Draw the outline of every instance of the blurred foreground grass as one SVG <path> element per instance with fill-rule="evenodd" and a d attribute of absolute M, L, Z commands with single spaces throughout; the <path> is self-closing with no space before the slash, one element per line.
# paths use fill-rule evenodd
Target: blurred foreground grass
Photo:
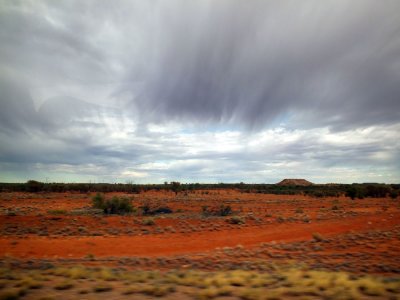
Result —
<path fill-rule="evenodd" d="M 46 269 L 16 269 L 4 268 L 0 269 L 0 300 L 23 299 L 99 299 L 103 298 L 116 299 L 145 299 L 154 298 L 179 299 L 242 299 L 246 300 L 259 299 L 400 299 L 400 277 L 384 277 L 364 275 L 357 275 L 340 272 L 310 270 L 305 267 L 277 267 L 275 271 L 266 273 L 240 270 L 211 272 L 186 270 L 174 270 L 165 272 L 157 271 L 130 271 L 121 269 L 100 267 L 73 266 L 71 267 L 53 267 Z"/>

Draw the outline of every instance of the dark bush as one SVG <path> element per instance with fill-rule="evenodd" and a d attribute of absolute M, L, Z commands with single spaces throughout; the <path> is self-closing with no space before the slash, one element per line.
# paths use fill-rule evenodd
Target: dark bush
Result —
<path fill-rule="evenodd" d="M 37 181 L 33 180 L 28 180 L 25 186 L 27 192 L 36 193 L 42 191 L 44 187 L 44 183 Z"/>
<path fill-rule="evenodd" d="M 157 208 L 151 212 L 154 214 L 168 214 L 174 212 L 168 207 L 159 207 L 161 208 Z"/>
<path fill-rule="evenodd" d="M 363 199 L 365 196 L 364 190 L 361 186 L 351 185 L 346 191 L 346 196 L 349 197 L 354 200 L 356 198 Z"/>
<path fill-rule="evenodd" d="M 122 197 L 118 197 L 114 196 L 113 198 L 105 200 L 103 195 L 102 195 L 98 193 L 93 197 L 92 202 L 92 207 L 98 209 L 102 209 L 105 214 L 124 214 L 133 212 L 133 207 L 130 199 L 128 198 Z"/>
<path fill-rule="evenodd" d="M 152 207 L 149 202 L 145 202 L 140 208 L 142 209 L 142 214 L 145 215 L 149 215 L 164 214 L 168 214 L 173 212 L 172 209 L 167 206 L 158 206 Z"/>
<path fill-rule="evenodd" d="M 226 216 L 232 214 L 232 210 L 230 206 L 228 205 L 222 205 L 219 207 L 218 214 L 218 215 L 222 216 Z"/>
<path fill-rule="evenodd" d="M 390 189 L 388 186 L 379 184 L 370 184 L 365 187 L 365 196 L 368 197 L 384 198 L 385 197 L 386 197 L 388 193 L 389 195 Z"/>

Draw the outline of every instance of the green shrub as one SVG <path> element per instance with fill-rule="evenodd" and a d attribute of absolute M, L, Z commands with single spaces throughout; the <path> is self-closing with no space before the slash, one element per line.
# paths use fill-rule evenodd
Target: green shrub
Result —
<path fill-rule="evenodd" d="M 123 214 L 132 212 L 133 210 L 132 204 L 130 199 L 123 197 L 118 197 L 114 196 L 113 198 L 105 201 L 104 208 L 104 213 L 109 214 Z"/>
<path fill-rule="evenodd" d="M 98 209 L 102 209 L 105 214 L 121 214 L 130 213 L 133 211 L 133 207 L 130 199 L 125 197 L 117 197 L 115 196 L 110 199 L 104 199 L 104 196 L 98 193 L 93 197 L 92 202 L 92 207 Z"/>
<path fill-rule="evenodd" d="M 97 193 L 92 199 L 92 207 L 95 208 L 100 209 L 104 209 L 104 207 L 105 199 L 103 195 L 99 193 Z"/>

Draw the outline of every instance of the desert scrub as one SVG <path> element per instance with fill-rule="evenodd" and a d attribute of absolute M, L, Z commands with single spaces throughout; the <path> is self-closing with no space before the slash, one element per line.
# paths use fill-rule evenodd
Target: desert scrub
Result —
<path fill-rule="evenodd" d="M 0 292 L 0 300 L 16 300 L 25 295 L 26 293 L 26 291 L 24 289 L 20 288 L 9 288 L 5 289 L 2 289 Z"/>
<path fill-rule="evenodd" d="M 95 255 L 91 253 L 89 253 L 84 257 L 87 259 L 93 261 L 95 260 Z"/>
<path fill-rule="evenodd" d="M 165 296 L 173 292 L 175 292 L 175 287 L 167 285 L 155 284 L 151 285 L 147 285 L 140 290 L 141 294 L 142 293 L 150 296 L 161 297 Z"/>
<path fill-rule="evenodd" d="M 202 215 L 206 217 L 209 216 L 227 216 L 232 214 L 233 212 L 231 206 L 222 204 L 221 205 L 212 207 L 204 206 L 202 206 Z"/>
<path fill-rule="evenodd" d="M 199 291 L 194 294 L 195 299 L 203 300 L 204 299 L 212 299 L 217 297 L 226 296 L 230 296 L 232 293 L 232 288 L 228 286 L 218 287 L 211 286 L 206 288 Z"/>
<path fill-rule="evenodd" d="M 152 226 L 156 224 L 155 223 L 154 219 L 150 218 L 147 218 L 142 220 L 142 225 L 148 226 Z"/>
<path fill-rule="evenodd" d="M 245 223 L 245 219 L 242 217 L 236 216 L 234 216 L 228 219 L 227 220 L 228 223 L 233 224 L 243 224 Z"/>
<path fill-rule="evenodd" d="M 92 199 L 92 206 L 93 208 L 102 209 L 104 208 L 105 199 L 103 194 L 97 193 Z"/>
<path fill-rule="evenodd" d="M 73 288 L 74 286 L 73 282 L 70 280 L 64 280 L 64 281 L 57 283 L 54 287 L 54 289 L 59 290 L 67 290 Z"/>
<path fill-rule="evenodd" d="M 27 277 L 23 279 L 17 284 L 18 287 L 22 287 L 28 289 L 39 289 L 43 287 L 43 284 L 40 282 L 29 277 Z"/>
<path fill-rule="evenodd" d="M 318 242 L 322 242 L 326 240 L 325 239 L 320 233 L 316 232 L 314 233 L 312 233 L 312 238 L 313 236 L 314 241 Z"/>
<path fill-rule="evenodd" d="M 304 264 L 300 267 L 292 267 L 288 265 L 274 265 L 273 271 L 266 273 L 254 271 L 239 270 L 210 272 L 187 270 L 181 270 L 164 272 L 146 271 L 128 271 L 123 269 L 78 267 L 43 270 L 37 270 L 33 273 L 29 270 L 22 270 L 12 271 L 8 269 L 0 269 L 0 278 L 6 281 L 0 293 L 0 300 L 11 299 L 19 299 L 22 292 L 32 292 L 25 287 L 21 288 L 8 288 L 8 284 L 13 280 L 22 281 L 28 277 L 39 276 L 45 276 L 50 278 L 45 282 L 46 288 L 52 288 L 63 290 L 72 288 L 73 277 L 80 278 L 79 283 L 90 283 L 89 287 L 82 293 L 82 286 L 77 286 L 76 294 L 89 292 L 93 291 L 97 293 L 115 290 L 123 284 L 127 286 L 120 292 L 126 295 L 133 294 L 142 294 L 154 297 L 163 297 L 175 292 L 183 292 L 197 299 L 211 299 L 222 296 L 228 296 L 237 299 L 316 299 L 368 299 L 372 297 L 379 299 L 397 299 L 400 294 L 400 277 L 387 278 L 375 276 L 357 275 L 340 272 L 310 270 Z M 85 273 L 84 279 L 80 276 L 71 276 L 70 269 Z M 109 280 L 115 280 L 115 285 L 109 282 Z M 63 281 L 58 283 L 60 275 Z"/>
<path fill-rule="evenodd" d="M 93 288 L 93 291 L 97 293 L 102 292 L 107 292 L 113 290 L 113 286 L 109 284 L 105 283 L 98 283 L 100 284 L 96 284 Z"/>
<path fill-rule="evenodd" d="M 48 214 L 57 215 L 66 215 L 67 213 L 67 211 L 65 210 L 58 209 L 54 209 L 52 210 L 48 210 L 47 212 Z"/>
<path fill-rule="evenodd" d="M 102 209 L 105 214 L 123 214 L 132 213 L 134 210 L 130 199 L 126 197 L 117 197 L 115 196 L 110 199 L 105 199 L 103 195 L 99 193 L 92 198 L 92 207 L 96 209 Z"/>

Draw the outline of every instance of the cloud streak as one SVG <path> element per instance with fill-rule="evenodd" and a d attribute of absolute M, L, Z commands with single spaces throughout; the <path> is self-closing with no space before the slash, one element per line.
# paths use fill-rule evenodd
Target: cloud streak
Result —
<path fill-rule="evenodd" d="M 251 127 L 269 125 L 274 122 L 284 122 L 290 125 L 311 127 L 326 126 L 336 129 L 397 122 L 399 118 L 400 73 L 398 68 L 392 67 L 399 63 L 400 42 L 399 38 L 400 24 L 398 14 L 399 4 L 392 1 L 386 6 L 378 6 L 372 2 L 351 2 L 338 1 L 321 4 L 314 1 L 307 1 L 297 10 L 290 1 L 279 2 L 257 1 L 249 5 L 244 1 L 220 1 L 216 4 L 201 2 L 191 5 L 178 1 L 178 6 L 160 5 L 156 26 L 143 46 L 149 51 L 143 50 L 142 65 L 133 65 L 128 72 L 128 80 L 135 84 L 127 86 L 133 97 L 132 103 L 151 120 L 168 119 L 208 121 L 238 123 Z"/>

